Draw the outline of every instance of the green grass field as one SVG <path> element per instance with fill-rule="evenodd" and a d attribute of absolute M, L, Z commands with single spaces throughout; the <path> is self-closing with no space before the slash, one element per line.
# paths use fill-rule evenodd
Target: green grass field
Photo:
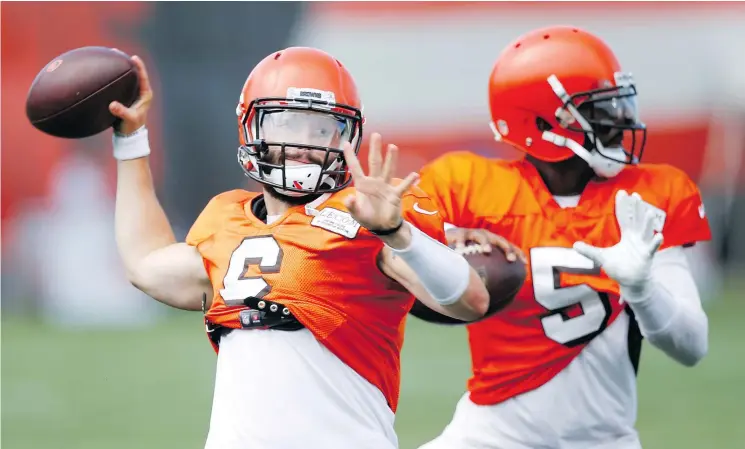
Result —
<path fill-rule="evenodd" d="M 199 314 L 180 313 L 157 327 L 134 331 L 64 331 L 52 329 L 37 322 L 4 316 L 2 322 L 2 449 L 105 449 L 160 448 L 202 449 L 208 425 L 215 356 L 204 335 Z M 715 302 L 709 309 L 711 334 L 710 353 L 703 363 L 691 370 L 677 365 L 655 349 L 645 344 L 640 372 L 640 410 L 638 423 L 645 449 L 745 449 L 745 303 L 734 294 Z M 411 449 L 437 435 L 450 418 L 453 408 L 464 389 L 469 367 L 464 329 L 434 327 L 411 319 L 404 351 L 402 396 L 397 422 L 402 449 Z"/>

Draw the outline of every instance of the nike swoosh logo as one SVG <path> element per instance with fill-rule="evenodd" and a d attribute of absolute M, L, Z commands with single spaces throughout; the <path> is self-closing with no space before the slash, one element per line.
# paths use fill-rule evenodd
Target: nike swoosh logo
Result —
<path fill-rule="evenodd" d="M 422 214 L 429 215 L 433 215 L 437 213 L 437 211 L 428 211 L 419 207 L 418 203 L 415 203 L 413 206 L 414 211 L 415 211 Z"/>

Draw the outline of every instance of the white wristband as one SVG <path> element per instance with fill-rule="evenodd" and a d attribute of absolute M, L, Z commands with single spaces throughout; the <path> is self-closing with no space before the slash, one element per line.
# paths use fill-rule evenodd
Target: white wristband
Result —
<path fill-rule="evenodd" d="M 114 132 L 112 139 L 114 157 L 118 160 L 122 161 L 135 159 L 144 157 L 150 155 L 150 151 L 147 128 L 144 125 L 130 135 L 124 135 Z"/>
<path fill-rule="evenodd" d="M 456 303 L 466 290 L 470 281 L 470 266 L 463 256 L 457 253 L 452 249 L 433 239 L 414 226 L 409 224 L 411 230 L 412 238 L 410 245 L 406 248 L 400 250 L 389 247 L 394 255 L 401 258 L 417 275 L 422 285 L 436 302 L 442 305 L 450 305 Z"/>

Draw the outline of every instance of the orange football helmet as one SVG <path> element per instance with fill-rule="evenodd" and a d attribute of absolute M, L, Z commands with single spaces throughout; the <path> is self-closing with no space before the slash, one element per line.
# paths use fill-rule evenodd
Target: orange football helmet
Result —
<path fill-rule="evenodd" d="M 238 118 L 239 138 L 238 160 L 246 175 L 263 184 L 273 187 L 282 194 L 297 196 L 337 191 L 348 185 L 352 181 L 342 151 L 343 142 L 351 142 L 357 153 L 362 139 L 363 111 L 356 85 L 351 75 L 341 63 L 330 55 L 318 49 L 301 47 L 292 47 L 271 54 L 262 60 L 250 73 L 243 87 L 236 112 Z M 298 164 L 290 155 L 300 151 L 324 155 Z"/>
<path fill-rule="evenodd" d="M 638 120 L 636 100 L 637 91 L 631 74 L 622 72 L 616 56 L 606 43 L 596 36 L 575 27 L 554 26 L 533 31 L 521 36 L 504 49 L 493 67 L 489 83 L 489 102 L 492 121 L 490 125 L 496 140 L 505 142 L 543 161 L 558 162 L 577 155 L 586 161 L 599 176 L 610 177 L 617 175 L 626 164 L 636 163 L 641 159 L 646 141 L 646 126 Z"/>

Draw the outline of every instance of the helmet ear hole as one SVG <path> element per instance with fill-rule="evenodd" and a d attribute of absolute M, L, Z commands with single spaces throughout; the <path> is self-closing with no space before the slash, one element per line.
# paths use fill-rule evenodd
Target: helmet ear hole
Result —
<path fill-rule="evenodd" d="M 536 117 L 535 123 L 537 128 L 540 132 L 549 131 L 554 127 L 546 120 L 540 117 Z"/>

